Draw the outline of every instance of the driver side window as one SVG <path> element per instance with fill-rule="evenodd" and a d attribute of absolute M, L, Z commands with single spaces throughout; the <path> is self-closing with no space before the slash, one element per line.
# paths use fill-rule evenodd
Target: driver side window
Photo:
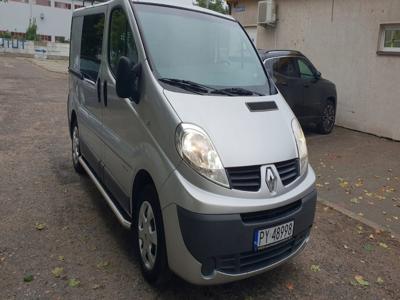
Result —
<path fill-rule="evenodd" d="M 133 64 L 137 64 L 138 60 L 138 55 L 132 31 L 129 23 L 127 17 L 122 8 L 117 8 L 112 11 L 111 16 L 110 24 L 109 41 L 109 61 L 110 67 L 115 76 L 116 74 L 120 57 L 124 56 L 128 57 Z"/>
<path fill-rule="evenodd" d="M 297 59 L 299 71 L 300 73 L 300 77 L 304 79 L 307 79 L 314 78 L 314 74 L 311 67 L 309 65 L 305 60 L 301 59 Z"/>

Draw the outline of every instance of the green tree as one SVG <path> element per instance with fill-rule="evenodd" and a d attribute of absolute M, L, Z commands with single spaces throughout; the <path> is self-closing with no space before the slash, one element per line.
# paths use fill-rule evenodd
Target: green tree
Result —
<path fill-rule="evenodd" d="M 25 38 L 27 39 L 25 40 L 33 41 L 37 40 L 37 27 L 36 20 L 34 17 L 32 21 L 32 19 L 30 19 L 28 29 L 27 27 Z"/>
<path fill-rule="evenodd" d="M 196 0 L 195 3 L 197 5 L 204 8 L 207 8 L 207 1 L 208 3 L 208 8 L 211 10 L 213 10 L 220 13 L 226 14 L 228 13 L 228 9 L 224 0 Z"/>
<path fill-rule="evenodd" d="M 0 32 L 0 38 L 11 39 L 11 33 L 8 31 L 4 31 L 6 32 Z"/>

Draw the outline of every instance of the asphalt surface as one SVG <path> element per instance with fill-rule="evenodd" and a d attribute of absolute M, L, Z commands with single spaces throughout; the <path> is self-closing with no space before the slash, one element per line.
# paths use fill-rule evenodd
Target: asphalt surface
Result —
<path fill-rule="evenodd" d="M 337 127 L 332 134 L 326 136 L 309 133 L 307 137 L 311 161 L 318 178 L 317 186 L 320 197 L 371 221 L 400 236 L 400 142 L 390 140 L 359 132 Z"/>
<path fill-rule="evenodd" d="M 68 83 L 66 75 L 47 71 L 26 60 L 0 56 L 0 299 L 183 299 L 216 299 L 220 298 L 245 299 L 399 299 L 400 287 L 400 243 L 387 233 L 379 232 L 324 206 L 319 204 L 310 243 L 303 253 L 283 266 L 262 275 L 239 282 L 222 286 L 202 287 L 192 286 L 176 276 L 162 289 L 149 286 L 141 276 L 137 259 L 133 255 L 129 232 L 121 227 L 88 177 L 75 175 L 70 161 L 70 142 L 67 129 L 66 96 Z M 342 130 L 335 129 L 335 134 L 323 138 L 323 143 L 317 142 L 321 137 L 310 135 L 310 154 L 312 162 L 326 161 L 325 153 L 332 153 L 335 146 L 333 141 Z M 355 166 L 348 165 L 349 173 L 336 167 L 337 172 L 357 177 L 365 174 L 351 175 Z M 315 169 L 323 182 L 330 171 Z M 342 187 L 333 184 L 334 180 L 330 178 L 332 190 L 341 192 Z M 335 173 L 331 178 L 344 177 Z M 352 158 L 346 158 L 348 163 L 353 163 Z"/>

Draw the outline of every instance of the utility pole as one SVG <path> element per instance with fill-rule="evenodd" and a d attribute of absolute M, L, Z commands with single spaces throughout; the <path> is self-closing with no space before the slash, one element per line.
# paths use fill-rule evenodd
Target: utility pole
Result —
<path fill-rule="evenodd" d="M 32 4 L 33 0 L 27 0 L 29 1 L 30 9 L 30 20 L 31 20 L 33 16 L 32 15 Z"/>
<path fill-rule="evenodd" d="M 208 10 L 209 6 L 209 1 L 211 0 L 207 0 L 206 3 L 206 7 Z"/>

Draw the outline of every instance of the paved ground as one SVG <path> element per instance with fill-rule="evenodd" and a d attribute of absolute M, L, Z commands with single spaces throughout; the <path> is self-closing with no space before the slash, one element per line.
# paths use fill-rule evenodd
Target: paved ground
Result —
<path fill-rule="evenodd" d="M 317 185 L 320 197 L 337 205 L 353 212 L 357 215 L 378 224 L 400 236 L 400 142 L 396 142 L 382 138 L 341 128 L 335 128 L 334 132 L 328 136 L 308 134 L 308 143 L 310 152 L 311 162 L 318 176 Z"/>
<path fill-rule="evenodd" d="M 24 58 L 28 61 L 44 69 L 49 71 L 58 73 L 67 74 L 68 70 L 68 60 L 52 60 L 44 59 Z"/>
<path fill-rule="evenodd" d="M 70 143 L 67 132 L 66 103 L 67 75 L 47 71 L 27 61 L 0 56 L 0 289 L 0 299 L 144 299 L 176 299 L 228 298 L 237 299 L 256 299 L 260 298 L 295 299 L 398 299 L 400 291 L 400 243 L 385 233 L 378 232 L 322 205 L 318 205 L 316 222 L 312 234 L 312 241 L 304 252 L 292 261 L 266 274 L 237 283 L 214 287 L 195 287 L 175 277 L 163 290 L 153 288 L 144 282 L 140 274 L 137 260 L 131 254 L 132 250 L 128 232 L 120 226 L 93 185 L 87 177 L 80 177 L 73 172 L 70 161 Z M 349 135 L 349 140 L 355 140 L 357 145 L 360 134 L 337 129 L 331 137 L 309 136 L 311 160 L 316 164 L 321 158 L 326 167 L 316 168 L 321 184 L 330 181 L 331 190 L 321 187 L 321 194 L 328 197 L 330 192 L 338 196 L 342 191 L 335 181 L 339 177 L 353 184 L 353 177 L 361 176 L 366 182 L 368 177 L 355 163 L 355 158 L 350 158 L 351 150 L 334 161 L 343 162 L 334 166 L 335 171 L 330 174 L 331 156 L 337 144 L 331 141 Z M 347 201 L 334 197 L 347 206 Z"/>

